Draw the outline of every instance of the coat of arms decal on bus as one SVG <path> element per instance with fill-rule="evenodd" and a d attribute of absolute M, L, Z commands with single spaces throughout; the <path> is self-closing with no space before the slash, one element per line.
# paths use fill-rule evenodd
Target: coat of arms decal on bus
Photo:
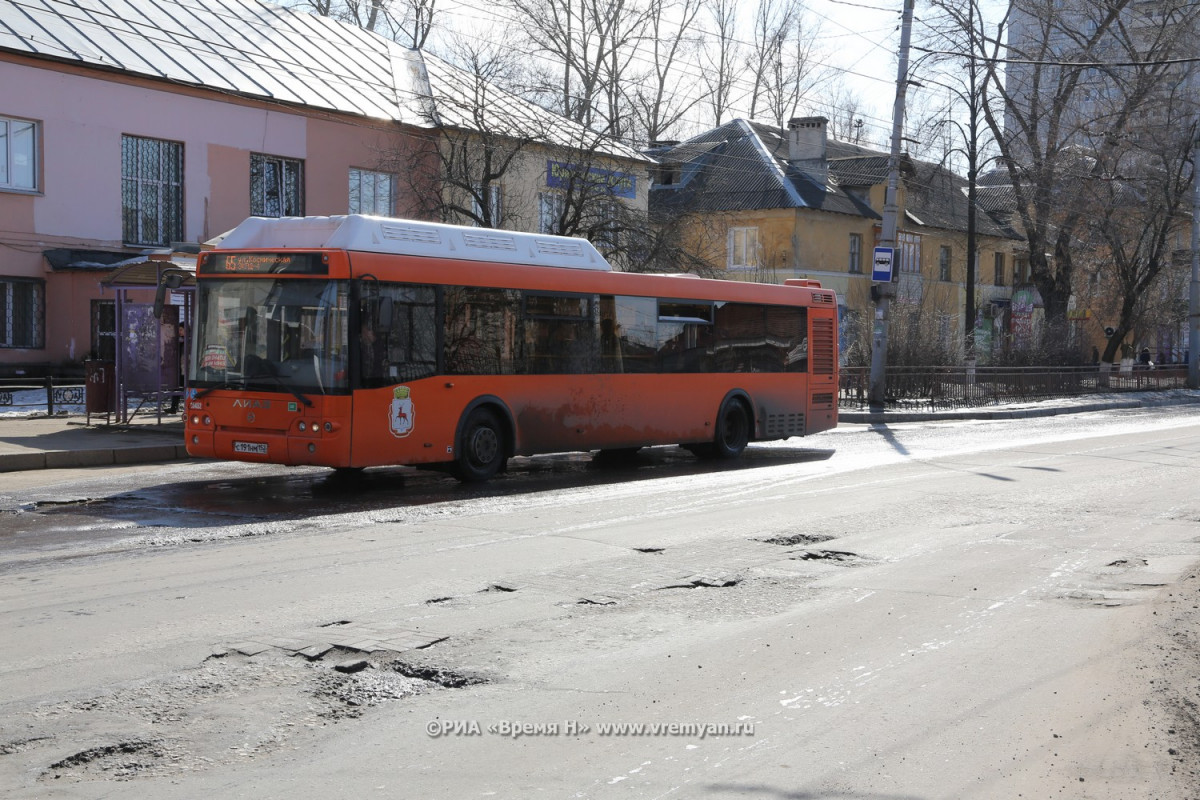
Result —
<path fill-rule="evenodd" d="M 410 389 L 406 386 L 399 386 L 394 389 L 394 396 L 390 405 L 389 424 L 391 432 L 395 437 L 402 438 L 410 434 L 414 425 L 414 410 L 413 403 L 410 397 Z"/>

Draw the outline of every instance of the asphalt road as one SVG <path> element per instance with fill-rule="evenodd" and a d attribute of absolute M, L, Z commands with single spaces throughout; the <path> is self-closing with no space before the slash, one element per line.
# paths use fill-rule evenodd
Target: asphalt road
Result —
<path fill-rule="evenodd" d="M 404 797 L 1180 798 L 1197 796 L 1197 641 L 1200 425 L 1187 407 L 1035 420 L 847 427 L 812 439 L 752 448 L 743 464 L 721 467 L 697 462 L 673 448 L 653 451 L 632 464 L 598 465 L 585 455 L 522 459 L 490 486 L 465 488 L 440 475 L 401 470 L 368 472 L 364 485 L 337 485 L 325 472 L 198 464 L 21 475 L 0 489 L 0 782 L 13 797 L 388 796 Z"/>

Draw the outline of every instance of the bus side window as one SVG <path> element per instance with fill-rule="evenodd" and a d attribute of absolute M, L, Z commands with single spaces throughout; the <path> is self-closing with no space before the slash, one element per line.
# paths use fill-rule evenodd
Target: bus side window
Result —
<path fill-rule="evenodd" d="M 459 287 L 445 287 L 445 308 L 444 345 L 446 371 L 450 374 L 514 374 L 514 341 L 518 339 L 519 316 L 515 311 L 519 306 L 519 292 L 511 290 Z"/>
<path fill-rule="evenodd" d="M 595 372 L 598 368 L 598 356 L 593 317 L 593 297 L 566 295 L 547 295 L 528 293 L 524 299 L 525 318 L 524 323 L 525 340 L 524 371 L 530 374 L 583 374 Z"/>

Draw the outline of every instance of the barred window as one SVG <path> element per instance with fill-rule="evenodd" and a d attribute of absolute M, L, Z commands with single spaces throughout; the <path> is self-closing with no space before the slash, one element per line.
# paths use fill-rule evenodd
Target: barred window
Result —
<path fill-rule="evenodd" d="M 395 175 L 391 173 L 371 171 L 352 167 L 349 171 L 349 213 L 388 216 L 394 216 Z"/>
<path fill-rule="evenodd" d="M 304 216 L 303 193 L 303 161 L 261 154 L 252 153 L 250 177 L 250 211 L 253 216 L 273 217 Z"/>
<path fill-rule="evenodd" d="M 0 348 L 13 348 L 40 349 L 44 347 L 44 284 L 41 280 L 10 278 L 0 278 Z"/>
<path fill-rule="evenodd" d="M 0 117 L 0 189 L 33 191 L 38 189 L 38 132 L 37 123 L 31 121 Z"/>
<path fill-rule="evenodd" d="M 939 251 L 939 280 L 947 282 L 951 280 L 951 250 L 949 246 L 942 245 Z"/>
<path fill-rule="evenodd" d="M 123 241 L 129 244 L 166 245 L 183 239 L 183 147 L 182 143 L 126 135 L 122 136 L 122 199 Z"/>

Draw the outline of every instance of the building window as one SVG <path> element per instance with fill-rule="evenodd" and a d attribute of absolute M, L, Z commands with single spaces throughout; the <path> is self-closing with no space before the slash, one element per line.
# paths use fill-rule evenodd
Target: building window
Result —
<path fill-rule="evenodd" d="M 921 270 L 921 237 L 916 234 L 900 232 L 897 236 L 895 257 L 899 273 L 906 273 L 919 274 Z"/>
<path fill-rule="evenodd" d="M 103 361 L 115 361 L 116 351 L 116 319 L 115 302 L 111 300 L 91 300 L 91 354 L 93 358 Z"/>
<path fill-rule="evenodd" d="M 502 207 L 501 203 L 502 195 L 500 184 L 491 183 L 486 188 L 479 184 L 473 185 L 470 201 L 472 212 L 474 216 L 473 224 L 482 225 L 481 221 L 485 220 L 489 222 L 491 227 L 500 227 Z M 485 198 L 486 208 L 481 203 L 481 198 Z"/>
<path fill-rule="evenodd" d="M 353 214 L 362 214 L 382 216 L 393 216 L 395 204 L 395 174 L 350 168 L 349 173 L 349 202 L 348 213 Z"/>
<path fill-rule="evenodd" d="M 941 246 L 939 252 L 939 276 L 941 281 L 948 282 L 951 280 L 951 250 L 949 246 Z"/>
<path fill-rule="evenodd" d="M 1003 253 L 998 252 L 994 254 L 994 285 L 999 286 L 1004 286 L 1005 270 L 1005 259 Z"/>
<path fill-rule="evenodd" d="M 182 143 L 125 135 L 122 138 L 122 199 L 123 241 L 130 244 L 165 245 L 183 240 L 183 147 Z"/>
<path fill-rule="evenodd" d="M 0 117 L 0 190 L 20 190 L 33 191 L 38 189 L 38 124 L 31 121 Z"/>
<path fill-rule="evenodd" d="M 1027 283 L 1030 281 L 1029 266 L 1027 260 L 1023 258 L 1014 257 L 1014 285 L 1021 283 Z"/>
<path fill-rule="evenodd" d="M 0 278 L 0 347 L 11 348 L 40 349 L 44 347 L 44 283 L 39 280 L 8 278 Z"/>
<path fill-rule="evenodd" d="M 250 211 L 253 216 L 273 217 L 294 216 L 303 216 L 303 161 L 252 153 L 250 176 Z"/>
<path fill-rule="evenodd" d="M 849 256 L 848 271 L 859 275 L 862 271 L 862 235 L 857 233 L 849 233 Z"/>
<path fill-rule="evenodd" d="M 739 227 L 730 229 L 728 235 L 728 268 L 733 269 L 749 269 L 756 268 L 759 262 L 758 253 L 758 229 L 754 227 Z"/>
<path fill-rule="evenodd" d="M 538 195 L 539 224 L 538 229 L 539 233 L 548 234 L 556 234 L 560 232 L 560 221 L 564 208 L 564 196 L 558 193 L 546 192 Z"/>

